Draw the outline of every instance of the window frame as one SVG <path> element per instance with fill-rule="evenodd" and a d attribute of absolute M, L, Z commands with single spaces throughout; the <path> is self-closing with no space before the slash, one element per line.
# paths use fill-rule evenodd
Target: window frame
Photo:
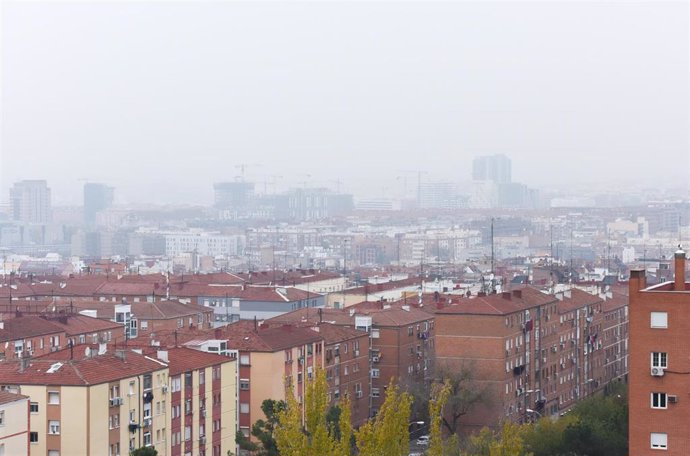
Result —
<path fill-rule="evenodd" d="M 652 392 L 650 395 L 650 405 L 652 409 L 668 409 L 668 394 L 663 392 Z M 657 405 L 654 405 L 656 401 Z"/>
<path fill-rule="evenodd" d="M 668 450 L 668 433 L 659 433 L 651 432 L 650 435 L 650 448 L 658 450 Z M 658 439 L 659 443 L 655 443 L 655 435 Z M 663 443 L 660 441 L 663 440 Z"/>

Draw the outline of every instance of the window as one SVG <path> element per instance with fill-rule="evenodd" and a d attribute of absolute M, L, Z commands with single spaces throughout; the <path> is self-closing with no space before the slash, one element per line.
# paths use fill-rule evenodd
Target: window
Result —
<path fill-rule="evenodd" d="M 33 443 L 38 443 L 38 432 L 30 432 L 29 438 L 30 436 L 30 442 Z"/>
<path fill-rule="evenodd" d="M 667 312 L 651 312 L 651 328 L 668 328 L 668 317 Z"/>
<path fill-rule="evenodd" d="M 371 337 L 374 338 L 379 338 L 380 336 L 380 330 L 378 329 L 373 329 L 372 327 L 371 332 Z"/>
<path fill-rule="evenodd" d="M 151 446 L 152 444 L 152 439 L 150 431 L 143 434 L 144 447 L 145 446 Z"/>
<path fill-rule="evenodd" d="M 247 403 L 240 403 L 240 413 L 246 414 L 249 413 L 249 404 Z"/>
<path fill-rule="evenodd" d="M 379 369 L 375 368 L 371 370 L 371 377 L 374 378 L 379 378 L 380 374 L 380 373 Z"/>
<path fill-rule="evenodd" d="M 60 404 L 60 401 L 59 392 L 58 392 L 50 391 L 52 392 L 48 392 L 48 404 L 55 405 Z"/>
<path fill-rule="evenodd" d="M 240 364 L 243 365 L 248 365 L 250 364 L 249 355 L 241 355 L 240 358 Z"/>
<path fill-rule="evenodd" d="M 249 379 L 240 379 L 239 386 L 240 390 L 249 390 Z"/>
<path fill-rule="evenodd" d="M 60 454 L 59 450 L 49 450 L 48 452 L 48 456 L 60 456 Z"/>
<path fill-rule="evenodd" d="M 668 364 L 668 358 L 666 352 L 652 352 L 651 357 L 651 367 L 667 368 Z"/>
<path fill-rule="evenodd" d="M 650 433 L 650 440 L 651 448 L 656 449 L 667 449 L 667 433 Z"/>
<path fill-rule="evenodd" d="M 180 391 L 181 387 L 181 376 L 171 377 L 171 392 L 176 392 Z"/>
<path fill-rule="evenodd" d="M 651 408 L 666 409 L 667 407 L 667 395 L 668 394 L 664 393 L 653 392 L 652 394 L 651 392 Z"/>
<path fill-rule="evenodd" d="M 49 431 L 48 433 L 52 435 L 59 435 L 60 433 L 60 422 L 56 420 L 52 420 L 50 421 L 49 422 Z"/>
<path fill-rule="evenodd" d="M 4 426 L 5 422 L 4 417 L 5 419 L 5 411 L 3 410 L 1 411 L 0 412 L 0 426 Z"/>
<path fill-rule="evenodd" d="M 30 405 L 30 412 L 33 413 L 38 413 L 39 411 L 39 406 L 37 402 L 31 402 Z"/>

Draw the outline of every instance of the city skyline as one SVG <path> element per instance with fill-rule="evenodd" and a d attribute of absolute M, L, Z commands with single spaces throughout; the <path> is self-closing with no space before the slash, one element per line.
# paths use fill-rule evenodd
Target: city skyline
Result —
<path fill-rule="evenodd" d="M 513 160 L 513 179 L 532 187 L 596 183 L 686 186 L 688 172 L 688 4 L 678 3 L 560 3 L 552 5 L 527 3 L 349 4 L 328 3 L 324 5 L 220 3 L 185 4 L 113 3 L 40 4 L 3 1 L 3 123 L 0 195 L 21 178 L 50 180 L 58 204 L 73 204 L 85 179 L 115 186 L 123 202 L 204 203 L 212 200 L 211 183 L 245 177 L 262 184 L 330 186 L 338 179 L 345 190 L 378 196 L 392 193 L 408 170 L 425 171 L 425 179 L 469 181 L 474 155 L 506 154 Z M 643 164 L 650 159 L 666 165 L 652 169 Z"/>

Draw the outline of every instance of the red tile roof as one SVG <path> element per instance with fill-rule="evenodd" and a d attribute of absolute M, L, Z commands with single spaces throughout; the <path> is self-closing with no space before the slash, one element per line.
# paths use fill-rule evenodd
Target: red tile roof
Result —
<path fill-rule="evenodd" d="M 62 350 L 42 357 L 31 360 L 29 366 L 22 370 L 20 361 L 0 361 L 0 385 L 20 385 L 24 384 L 39 385 L 51 385 L 82 386 L 94 385 L 148 373 L 165 368 L 165 364 L 130 351 L 125 353 L 125 360 L 121 359 L 111 352 L 91 358 L 70 359 L 70 350 Z M 53 373 L 49 372 L 52 367 Z M 75 350 L 75 355 L 79 350 Z"/>
<path fill-rule="evenodd" d="M 23 394 L 14 393 L 7 391 L 0 391 L 0 405 L 14 402 L 22 400 L 26 400 L 29 399 L 29 396 L 21 395 Z"/>
<path fill-rule="evenodd" d="M 113 322 L 78 314 L 73 314 L 54 318 L 46 317 L 47 320 L 62 328 L 68 336 L 93 333 L 104 331 L 125 331 L 121 324 Z"/>
<path fill-rule="evenodd" d="M 450 305 L 446 305 L 441 296 L 441 301 L 442 307 L 425 306 L 428 311 L 438 314 L 464 314 L 487 315 L 506 315 L 525 310 L 534 307 L 557 301 L 554 296 L 543 293 L 537 289 L 529 286 L 525 286 L 509 292 L 484 296 L 478 296 L 456 300 Z"/>
<path fill-rule="evenodd" d="M 292 326 L 260 327 L 255 331 L 254 321 L 242 320 L 232 324 L 209 331 L 209 339 L 224 339 L 228 341 L 228 348 L 243 351 L 273 352 L 310 343 L 314 343 L 324 339 L 317 333 L 308 328 Z"/>
<path fill-rule="evenodd" d="M 396 327 L 405 326 L 432 319 L 434 317 L 423 310 L 409 306 L 391 305 L 391 308 L 369 308 L 358 311 L 347 309 L 323 309 L 320 315 L 317 309 L 302 308 L 288 313 L 271 318 L 267 322 L 272 325 L 280 323 L 294 323 L 307 322 L 317 323 L 320 321 L 327 322 L 331 322 L 338 325 L 354 326 L 355 320 L 355 315 L 361 316 L 367 315 L 372 317 L 372 322 L 375 326 L 382 327 Z"/>
<path fill-rule="evenodd" d="M 222 364 L 228 362 L 234 362 L 234 359 L 216 354 L 204 352 L 188 348 L 180 347 L 176 348 L 167 349 L 168 355 L 169 375 L 177 375 L 181 373 L 200 369 Z"/>
<path fill-rule="evenodd" d="M 4 329 L 0 329 L 0 342 L 19 340 L 32 337 L 53 334 L 61 334 L 64 330 L 62 327 L 52 322 L 38 316 L 28 316 L 24 317 L 18 317 L 3 321 Z"/>

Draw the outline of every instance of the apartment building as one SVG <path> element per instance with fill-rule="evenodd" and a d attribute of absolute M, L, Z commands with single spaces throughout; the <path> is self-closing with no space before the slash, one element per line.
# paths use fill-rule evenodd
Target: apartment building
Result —
<path fill-rule="evenodd" d="M 169 396 L 170 417 L 171 419 L 169 447 L 171 456 L 193 455 L 204 456 L 226 456 L 229 450 L 236 454 L 235 441 L 237 405 L 237 367 L 236 359 L 186 348 L 177 347 L 164 350 L 158 350 L 157 357 L 168 364 L 170 377 Z"/>
<path fill-rule="evenodd" d="M 641 269 L 631 271 L 629 286 L 630 310 L 629 436 L 629 455 L 642 456 L 662 454 L 673 456 L 687 455 L 690 445 L 690 434 L 688 426 L 690 419 L 690 404 L 687 392 L 688 375 L 690 375 L 690 357 L 688 353 L 690 327 L 687 309 L 690 304 L 690 287 L 686 281 L 686 253 L 680 248 L 674 255 L 674 280 L 648 286 L 645 271 Z"/>
<path fill-rule="evenodd" d="M 435 345 L 434 316 L 422 310 L 405 305 L 392 305 L 381 303 L 368 303 L 368 306 L 358 306 L 348 309 L 302 309 L 268 320 L 267 324 L 272 325 L 281 324 L 314 325 L 325 322 L 365 332 L 369 338 L 369 354 L 371 385 L 370 416 L 374 415 L 383 403 L 386 385 L 393 379 L 403 385 L 429 381 L 433 366 Z"/>
<path fill-rule="evenodd" d="M 131 352 L 104 353 L 100 355 L 90 353 L 76 357 L 73 350 L 62 350 L 41 358 L 16 361 L 4 361 L 0 373 L 0 388 L 30 397 L 30 422 L 29 437 L 31 454 L 56 456 L 63 455 L 126 455 L 130 450 L 144 446 L 155 446 L 161 456 L 170 454 L 164 443 L 166 434 L 170 428 L 169 414 L 153 407 L 154 400 L 164 395 L 163 388 L 167 384 L 168 366 L 154 359 Z"/>
<path fill-rule="evenodd" d="M 309 327 L 323 337 L 325 346 L 325 363 L 324 367 L 329 388 L 329 401 L 331 405 L 336 405 L 340 398 L 347 395 L 350 399 L 352 424 L 358 426 L 365 423 L 370 415 L 370 359 L 369 355 L 370 343 L 369 337 L 366 332 L 352 328 L 323 322 Z"/>
<path fill-rule="evenodd" d="M 4 456 L 23 455 L 29 455 L 29 399 L 27 396 L 6 391 L 0 391 L 0 455 Z"/>
<path fill-rule="evenodd" d="M 565 412 L 583 398 L 596 394 L 612 381 L 625 379 L 627 372 L 627 297 L 611 293 L 594 295 L 575 288 L 552 296 L 532 287 L 527 286 L 492 295 L 481 295 L 473 298 L 447 297 L 425 300 L 425 308 L 436 316 L 436 353 L 438 365 L 442 368 L 465 371 L 478 389 L 484 391 L 484 402 L 462 418 L 462 427 L 469 432 L 488 426 L 495 426 L 505 417 L 518 422 L 528 422 L 543 416 L 556 416 Z"/>
<path fill-rule="evenodd" d="M 294 393 L 300 403 L 305 393 L 305 382 L 312 378 L 316 368 L 324 366 L 324 338 L 312 329 L 289 326 L 283 326 L 270 328 L 261 326 L 256 322 L 242 320 L 207 332 L 206 342 L 213 341 L 217 343 L 204 343 L 200 337 L 183 345 L 191 348 L 205 350 L 234 357 L 238 360 L 238 421 L 239 431 L 249 436 L 253 424 L 259 419 L 266 419 L 260 406 L 265 399 L 285 400 L 286 396 L 286 384 L 293 387 Z"/>

